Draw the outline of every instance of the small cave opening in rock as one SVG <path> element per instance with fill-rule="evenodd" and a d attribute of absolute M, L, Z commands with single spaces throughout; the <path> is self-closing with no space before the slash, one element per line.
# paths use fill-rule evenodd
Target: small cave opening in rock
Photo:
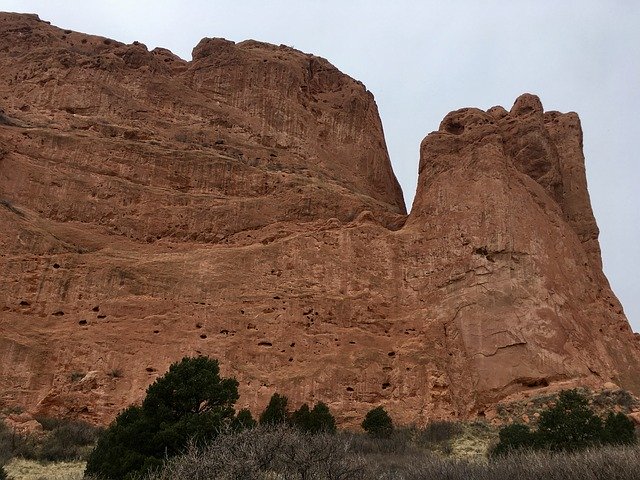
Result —
<path fill-rule="evenodd" d="M 20 301 L 19 305 L 22 306 L 30 306 L 30 302 L 26 301 L 27 300 L 24 300 Z"/>
<path fill-rule="evenodd" d="M 464 131 L 464 126 L 458 122 L 453 121 L 448 123 L 445 126 L 445 130 L 449 133 L 456 135 L 461 135 Z"/>
<path fill-rule="evenodd" d="M 384 382 L 382 385 L 382 389 L 385 390 L 389 388 L 390 388 L 391 384 L 388 382 Z"/>
<path fill-rule="evenodd" d="M 388 351 L 388 356 L 390 357 L 394 357 L 396 355 L 395 351 L 390 351 L 389 353 Z"/>
<path fill-rule="evenodd" d="M 519 380 L 519 382 L 522 386 L 530 388 L 537 387 L 545 387 L 549 386 L 549 381 L 545 378 L 524 378 Z"/>
<path fill-rule="evenodd" d="M 103 319 L 106 318 L 106 315 L 104 314 L 99 314 L 101 315 L 97 315 L 98 320 L 99 319 Z"/>
<path fill-rule="evenodd" d="M 200 337 L 202 339 L 206 339 L 207 337 L 207 335 L 205 334 L 201 334 Z"/>
<path fill-rule="evenodd" d="M 63 316 L 64 314 L 64 312 L 60 310 L 59 311 L 55 311 L 55 312 L 51 314 L 54 316 Z"/>
<path fill-rule="evenodd" d="M 58 263 L 54 263 L 53 266 L 54 269 L 56 269 L 60 268 L 60 265 Z"/>
<path fill-rule="evenodd" d="M 347 388 L 346 386 L 346 391 L 348 392 L 352 392 L 355 390 L 352 387 L 348 386 Z"/>
<path fill-rule="evenodd" d="M 272 346 L 272 342 L 266 341 L 260 341 L 258 344 L 258 346 L 265 346 L 270 347 Z"/>
<path fill-rule="evenodd" d="M 81 319 L 83 320 L 79 320 L 78 323 L 80 325 L 87 325 L 87 320 L 85 319 Z"/>
<path fill-rule="evenodd" d="M 99 312 L 100 308 L 99 306 L 94 306 L 92 309 L 93 312 Z"/>

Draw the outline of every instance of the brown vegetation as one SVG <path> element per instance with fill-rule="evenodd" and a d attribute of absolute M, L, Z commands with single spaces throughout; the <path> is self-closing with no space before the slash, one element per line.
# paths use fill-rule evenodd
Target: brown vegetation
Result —
<path fill-rule="evenodd" d="M 220 435 L 212 444 L 203 450 L 190 449 L 185 455 L 172 459 L 161 472 L 149 476 L 147 480 L 241 479 L 264 480 L 277 478 L 315 480 L 392 480 L 421 480 L 436 479 L 459 480 L 574 480 L 635 480 L 640 469 L 640 449 L 635 447 L 601 448 L 563 455 L 546 452 L 527 452 L 509 455 L 488 461 L 482 458 L 466 459 L 442 456 L 426 450 L 415 443 L 400 436 L 387 440 L 349 433 L 306 435 L 291 428 L 258 429 Z"/>

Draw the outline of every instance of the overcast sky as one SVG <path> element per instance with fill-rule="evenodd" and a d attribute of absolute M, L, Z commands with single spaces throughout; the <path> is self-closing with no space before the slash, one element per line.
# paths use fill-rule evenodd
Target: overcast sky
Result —
<path fill-rule="evenodd" d="M 202 37 L 222 37 L 236 41 L 251 39 L 286 45 L 327 58 L 342 71 L 363 82 L 376 97 L 392 162 L 409 208 L 415 192 L 420 141 L 429 132 L 436 129 L 447 112 L 469 105 L 485 109 L 498 104 L 509 109 L 517 96 L 525 91 L 538 94 L 547 110 L 578 111 L 582 121 L 589 190 L 600 233 L 605 271 L 635 331 L 640 331 L 640 281 L 635 277 L 640 270 L 640 165 L 636 155 L 640 134 L 640 0 L 558 0 L 354 1 L 345 0 L 291 1 L 197 1 L 114 1 L 0 0 L 0 10 L 36 13 L 56 26 L 109 37 L 129 44 L 136 39 L 149 47 L 164 46 L 183 58 L 191 60 L 191 50 Z"/>

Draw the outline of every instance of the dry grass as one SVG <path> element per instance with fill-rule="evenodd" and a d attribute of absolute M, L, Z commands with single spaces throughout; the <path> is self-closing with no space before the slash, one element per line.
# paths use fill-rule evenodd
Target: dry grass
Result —
<path fill-rule="evenodd" d="M 497 429 L 483 422 L 475 422 L 471 423 L 462 423 L 460 433 L 451 439 L 451 446 L 450 453 L 452 457 L 467 459 L 477 459 L 482 461 L 486 458 L 492 444 L 496 442 L 498 437 Z"/>
<path fill-rule="evenodd" d="M 17 480 L 82 480 L 86 462 L 70 462 L 40 463 L 35 461 L 15 458 L 4 466 L 10 478 Z"/>

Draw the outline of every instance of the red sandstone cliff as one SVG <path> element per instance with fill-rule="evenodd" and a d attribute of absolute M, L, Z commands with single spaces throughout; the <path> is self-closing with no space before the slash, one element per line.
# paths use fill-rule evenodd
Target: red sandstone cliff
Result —
<path fill-rule="evenodd" d="M 282 46 L 211 39 L 200 41 L 188 63 L 168 52 L 58 29 L 31 16 L 0 13 L 0 272 L 0 400 L 6 406 L 21 405 L 30 411 L 108 421 L 122 407 L 140 399 L 147 385 L 182 355 L 208 354 L 219 359 L 224 372 L 240 380 L 240 406 L 260 410 L 275 390 L 288 395 L 294 404 L 324 400 L 345 424 L 355 424 L 372 405 L 384 404 L 398 422 L 420 422 L 432 417 L 471 416 L 487 410 L 499 400 L 559 386 L 613 382 L 640 394 L 640 354 L 621 307 L 602 272 L 596 227 L 586 187 L 580 123 L 575 113 L 545 112 L 536 96 L 522 95 L 511 109 L 465 109 L 450 113 L 421 144 L 418 189 L 410 216 L 406 216 L 401 192 L 390 165 L 375 101 L 362 84 L 341 73 L 325 60 Z"/>

